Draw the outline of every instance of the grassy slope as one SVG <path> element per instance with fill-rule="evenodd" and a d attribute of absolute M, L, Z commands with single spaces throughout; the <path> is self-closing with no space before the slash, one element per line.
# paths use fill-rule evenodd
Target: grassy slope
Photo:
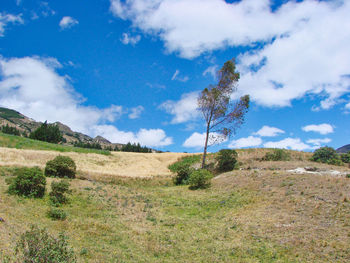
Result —
<path fill-rule="evenodd" d="M 49 207 L 47 195 L 43 200 L 24 199 L 6 194 L 5 178 L 11 177 L 11 170 L 3 168 L 0 178 L 0 216 L 7 221 L 0 224 L 0 254 L 11 255 L 18 236 L 32 223 L 47 227 L 52 234 L 64 230 L 70 238 L 70 242 L 79 257 L 79 262 L 350 262 L 350 203 L 348 202 L 350 189 L 350 179 L 311 174 L 305 175 L 291 174 L 276 168 L 311 164 L 304 160 L 304 153 L 290 162 L 258 162 L 253 159 L 263 154 L 263 149 L 251 152 L 245 151 L 239 152 L 246 169 L 223 174 L 213 179 L 213 187 L 207 190 L 191 191 L 185 186 L 173 186 L 169 178 L 149 180 L 133 179 L 121 179 L 113 184 L 76 179 L 71 181 L 73 191 L 70 204 L 62 208 L 68 212 L 68 219 L 62 222 L 52 221 L 45 214 Z M 323 168 L 333 168 L 324 164 Z M 52 179 L 48 178 L 48 186 Z"/>
<path fill-rule="evenodd" d="M 4 147 L 20 149 L 46 150 L 49 150 L 62 152 L 66 152 L 89 153 L 95 153 L 99 154 L 110 155 L 110 152 L 108 151 L 93 149 L 89 149 L 70 146 L 66 146 L 55 144 L 40 141 L 22 137 L 11 135 L 0 133 L 0 147 Z"/>

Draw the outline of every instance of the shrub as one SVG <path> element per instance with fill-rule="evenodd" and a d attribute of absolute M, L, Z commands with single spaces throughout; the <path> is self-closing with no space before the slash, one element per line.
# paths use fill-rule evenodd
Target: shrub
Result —
<path fill-rule="evenodd" d="M 48 161 L 46 164 L 45 171 L 45 175 L 51 177 L 59 177 L 61 178 L 66 177 L 71 178 L 75 178 L 76 172 L 76 166 L 74 160 L 67 156 L 58 156 L 52 160 Z"/>
<path fill-rule="evenodd" d="M 190 167 L 190 165 L 186 163 L 182 163 L 178 165 L 176 169 L 176 175 L 173 179 L 175 185 L 187 184 L 187 182 L 191 173 L 192 173 L 194 169 Z"/>
<path fill-rule="evenodd" d="M 217 164 L 217 170 L 221 172 L 225 172 L 233 170 L 238 165 L 237 160 L 238 153 L 234 150 L 227 149 L 223 149 L 221 150 L 220 150 L 216 158 Z"/>
<path fill-rule="evenodd" d="M 51 143 L 59 143 L 63 138 L 62 133 L 61 133 L 57 124 L 47 124 L 46 120 L 41 126 L 31 133 L 29 137 L 32 139 L 34 139 Z"/>
<path fill-rule="evenodd" d="M 16 127 L 12 127 L 7 124 L 5 125 L 7 126 L 2 126 L 1 128 L 1 132 L 8 134 L 19 136 L 20 136 L 20 132 Z"/>
<path fill-rule="evenodd" d="M 340 155 L 341 159 L 342 162 L 345 163 L 350 163 L 350 153 L 345 153 L 347 154 L 342 154 Z"/>
<path fill-rule="evenodd" d="M 289 161 L 290 159 L 290 154 L 284 150 L 282 149 L 274 149 L 273 152 L 269 152 L 265 154 L 265 156 L 261 159 L 264 161 Z"/>
<path fill-rule="evenodd" d="M 48 211 L 47 213 L 48 217 L 49 217 L 54 220 L 65 220 L 67 216 L 66 212 L 64 210 L 57 208 L 55 208 L 51 207 Z"/>
<path fill-rule="evenodd" d="M 53 205 L 59 206 L 60 204 L 64 204 L 68 202 L 68 197 L 67 199 L 66 193 L 69 193 L 69 182 L 65 181 L 66 180 L 62 180 L 59 182 L 52 182 L 51 185 L 51 191 L 49 195 L 50 197 L 50 201 L 51 201 Z"/>
<path fill-rule="evenodd" d="M 342 163 L 339 157 L 339 156 L 333 148 L 325 146 L 326 147 L 322 147 L 316 150 L 311 158 L 312 161 L 325 163 L 337 165 L 342 165 Z"/>
<path fill-rule="evenodd" d="M 69 246 L 67 241 L 67 237 L 63 233 L 59 234 L 58 238 L 54 237 L 47 233 L 46 229 L 40 229 L 36 226 L 32 226 L 29 230 L 22 234 L 16 246 L 16 253 L 20 262 L 29 263 L 40 263 L 44 262 L 65 263 L 70 263 L 77 262 L 74 252 Z"/>
<path fill-rule="evenodd" d="M 27 197 L 42 198 L 45 193 L 46 179 L 42 172 L 40 168 L 35 167 L 33 168 L 21 168 L 16 171 L 17 177 L 13 179 L 9 186 L 9 193 Z"/>
<path fill-rule="evenodd" d="M 204 189 L 210 187 L 211 183 L 212 175 L 209 171 L 203 169 L 199 169 L 192 172 L 188 180 L 188 184 L 190 185 L 190 189 Z"/>

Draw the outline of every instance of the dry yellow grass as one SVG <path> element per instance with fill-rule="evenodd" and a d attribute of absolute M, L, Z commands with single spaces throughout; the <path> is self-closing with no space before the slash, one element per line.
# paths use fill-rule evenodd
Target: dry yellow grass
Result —
<path fill-rule="evenodd" d="M 172 173 L 167 168 L 169 164 L 173 163 L 179 158 L 186 155 L 185 153 L 142 153 L 112 152 L 110 156 L 105 155 L 88 153 L 89 154 L 72 152 L 66 153 L 61 153 L 53 151 L 29 150 L 6 148 L 0 147 L 0 166 L 29 166 L 27 167 L 37 166 L 44 168 L 47 161 L 52 159 L 59 155 L 63 155 L 71 157 L 76 163 L 79 176 L 89 179 L 96 179 L 97 177 L 101 180 L 110 180 L 116 177 L 142 177 L 163 176 L 167 176 Z"/>

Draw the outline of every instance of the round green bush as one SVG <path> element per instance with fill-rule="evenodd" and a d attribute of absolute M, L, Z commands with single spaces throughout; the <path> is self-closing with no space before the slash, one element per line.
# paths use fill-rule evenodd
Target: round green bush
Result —
<path fill-rule="evenodd" d="M 216 158 L 217 164 L 217 170 L 220 172 L 226 172 L 231 171 L 237 167 L 237 157 L 238 155 L 236 151 L 234 150 L 227 149 L 224 149 L 220 150 Z"/>
<path fill-rule="evenodd" d="M 187 184 L 188 179 L 190 175 L 193 171 L 194 169 L 190 167 L 190 165 L 186 163 L 181 163 L 177 165 L 176 170 L 176 175 L 173 179 L 175 185 Z"/>
<path fill-rule="evenodd" d="M 318 149 L 314 152 L 312 157 L 311 158 L 312 161 L 325 163 L 337 165 L 342 165 L 342 163 L 339 156 L 333 148 L 325 146 Z"/>
<path fill-rule="evenodd" d="M 69 193 L 69 187 L 70 185 L 68 181 L 62 180 L 59 182 L 54 182 L 54 180 L 51 184 L 51 191 L 49 195 L 50 196 L 50 200 L 53 205 L 58 206 L 62 204 L 64 204 L 68 202 L 68 197 L 67 199 L 66 193 Z"/>
<path fill-rule="evenodd" d="M 48 217 L 49 217 L 54 220 L 65 220 L 67 217 L 67 215 L 65 211 L 61 209 L 57 208 L 55 208 L 51 207 L 48 211 L 47 213 Z"/>
<path fill-rule="evenodd" d="M 211 180 L 213 177 L 213 175 L 208 171 L 204 169 L 200 169 L 192 172 L 189 177 L 188 182 L 190 189 L 203 189 L 207 188 L 211 186 Z"/>
<path fill-rule="evenodd" d="M 75 178 L 76 172 L 76 165 L 73 159 L 67 156 L 58 156 L 52 160 L 48 161 L 46 164 L 45 171 L 45 175 L 49 177 L 58 177 L 62 178 L 66 177 L 71 178 Z"/>
<path fill-rule="evenodd" d="M 45 193 L 46 179 L 41 169 L 37 167 L 31 168 L 21 168 L 16 170 L 16 178 L 13 179 L 9 187 L 8 193 L 13 194 L 22 196 L 38 198 L 42 198 Z"/>

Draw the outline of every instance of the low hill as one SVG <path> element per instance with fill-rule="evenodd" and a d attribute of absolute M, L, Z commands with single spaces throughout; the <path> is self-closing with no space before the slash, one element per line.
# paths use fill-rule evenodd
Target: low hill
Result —
<path fill-rule="evenodd" d="M 0 126 L 8 125 L 17 129 L 23 134 L 29 135 L 33 131 L 39 127 L 43 122 L 38 122 L 14 110 L 6 108 L 0 107 Z M 123 144 L 117 143 L 112 143 L 107 140 L 101 136 L 97 136 L 96 138 L 92 138 L 89 136 L 79 132 L 72 131 L 71 128 L 64 124 L 59 122 L 54 122 L 58 125 L 59 129 L 62 133 L 67 145 L 74 145 L 74 143 L 80 142 L 85 144 L 89 143 L 91 144 L 95 143 L 99 143 L 102 147 L 104 149 L 112 147 L 113 148 L 117 147 L 120 148 L 124 145 Z"/>
<path fill-rule="evenodd" d="M 336 152 L 339 153 L 348 153 L 350 150 L 350 144 L 343 146 L 337 149 Z"/>

